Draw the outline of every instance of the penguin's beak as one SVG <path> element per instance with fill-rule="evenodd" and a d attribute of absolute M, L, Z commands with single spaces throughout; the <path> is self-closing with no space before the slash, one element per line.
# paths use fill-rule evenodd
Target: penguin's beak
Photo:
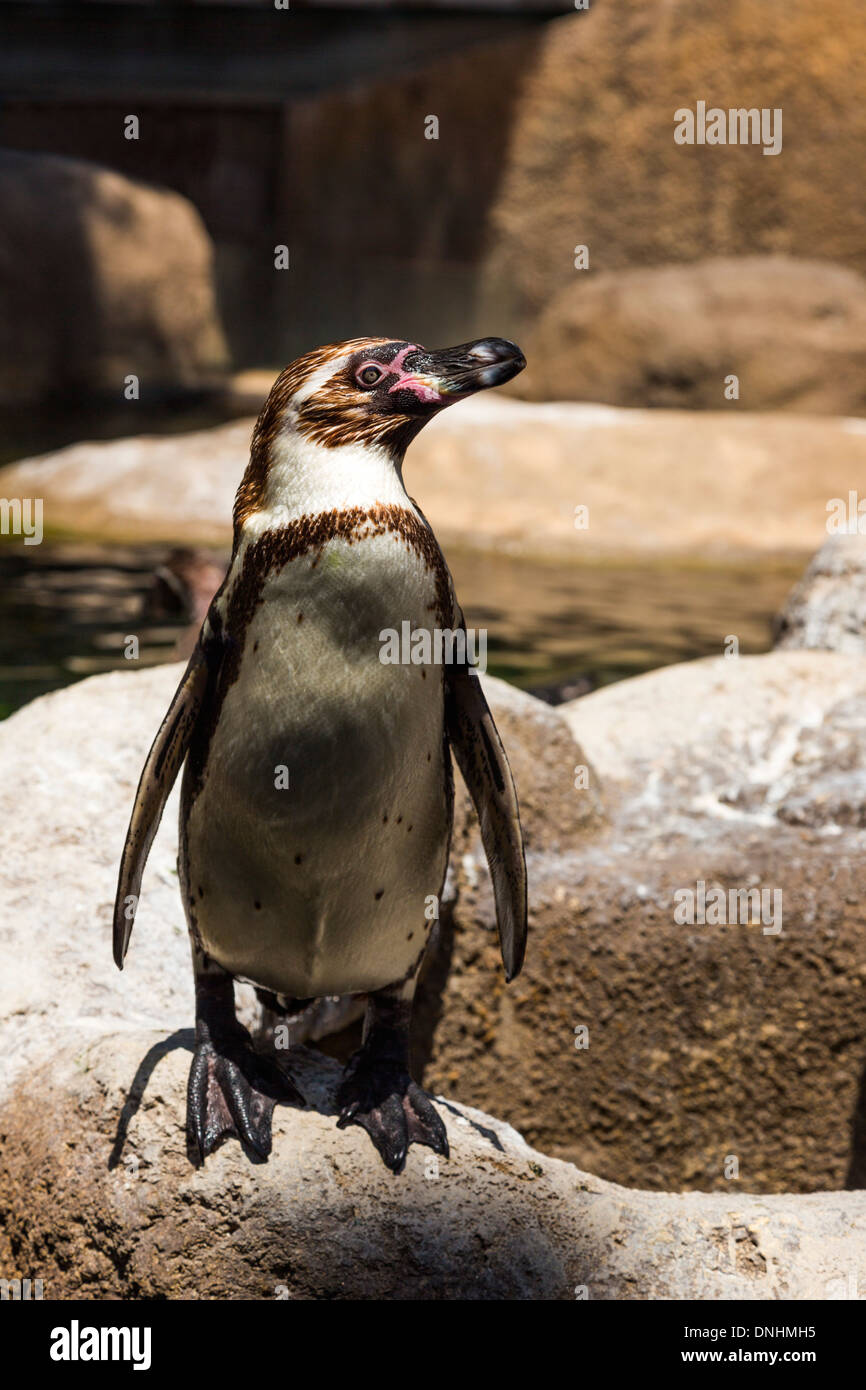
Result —
<path fill-rule="evenodd" d="M 438 404 L 445 405 L 481 390 L 498 386 L 510 380 L 526 367 L 526 360 L 518 346 L 511 341 L 499 338 L 486 338 L 445 349 L 418 349 L 407 356 L 406 364 L 417 381 L 424 384 L 440 398 Z"/>

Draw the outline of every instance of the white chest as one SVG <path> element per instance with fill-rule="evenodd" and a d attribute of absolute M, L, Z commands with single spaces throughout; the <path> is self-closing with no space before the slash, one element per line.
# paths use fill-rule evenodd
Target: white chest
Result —
<path fill-rule="evenodd" d="M 441 889 L 451 822 L 443 739 L 444 696 L 441 666 L 381 659 L 394 651 L 387 634 L 404 629 L 433 632 L 441 621 L 442 580 L 427 557 L 398 533 L 385 529 L 360 539 L 342 536 L 288 560 L 268 574 L 242 636 L 242 653 L 212 736 L 202 788 L 190 810 L 187 835 L 191 887 L 203 890 L 196 907 L 200 933 L 212 954 L 234 972 L 283 993 L 314 995 L 379 987 L 398 978 L 416 956 L 429 922 L 424 908 Z M 232 633 L 233 593 L 228 585 L 225 606 L 228 641 L 241 640 Z"/>

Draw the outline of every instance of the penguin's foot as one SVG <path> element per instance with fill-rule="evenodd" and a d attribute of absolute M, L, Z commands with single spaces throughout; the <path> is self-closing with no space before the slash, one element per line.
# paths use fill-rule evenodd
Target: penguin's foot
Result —
<path fill-rule="evenodd" d="M 189 1077 L 187 1099 L 187 1136 L 192 1156 L 200 1163 L 226 1138 L 233 1136 L 238 1138 L 253 1161 L 266 1161 L 272 1146 L 272 1114 L 276 1102 L 305 1104 L 304 1099 L 291 1080 L 274 1060 L 255 1051 L 247 1032 L 238 1025 L 230 1034 L 198 1036 Z"/>
<path fill-rule="evenodd" d="M 404 1168 L 409 1145 L 415 1143 L 427 1146 L 447 1158 L 449 1150 L 445 1127 L 428 1094 L 413 1081 L 407 1070 L 392 1061 L 381 1059 L 363 1048 L 349 1060 L 337 1097 L 340 1110 L 339 1129 L 358 1124 L 367 1132 L 387 1167 L 396 1174 Z"/>

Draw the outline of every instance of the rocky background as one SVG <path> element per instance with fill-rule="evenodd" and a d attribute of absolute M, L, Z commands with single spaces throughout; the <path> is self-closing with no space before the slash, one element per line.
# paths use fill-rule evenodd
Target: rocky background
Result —
<path fill-rule="evenodd" d="M 153 19 L 158 6 L 117 6 L 83 30 L 73 17 L 54 16 L 56 49 L 20 14 L 0 57 L 5 99 L 0 118 L 0 144 L 30 156 L 34 167 L 5 165 L 0 265 L 33 263 L 33 285 L 2 275 L 0 285 L 40 309 L 28 315 L 56 360 L 78 328 L 77 390 L 102 390 L 97 324 L 116 313 L 126 276 L 147 280 L 158 196 L 164 200 L 166 274 L 152 327 L 116 341 L 157 391 L 168 384 L 157 344 L 171 324 L 179 364 L 174 384 L 189 386 L 223 363 L 218 334 L 225 333 L 233 369 L 280 364 L 313 345 L 366 331 L 446 343 L 490 333 L 525 337 L 532 368 L 513 388 L 531 398 L 726 409 L 720 381 L 730 369 L 741 375 L 738 409 L 860 413 L 866 210 L 854 170 L 865 135 L 861 94 L 866 15 L 856 0 L 829 0 L 819 9 L 766 0 L 759 8 L 740 0 L 720 8 L 706 0 L 594 0 L 587 10 L 558 17 L 529 3 L 464 11 L 420 5 L 409 16 L 378 5 L 364 16 L 299 8 L 277 23 L 251 6 L 193 6 L 185 45 Z M 674 111 L 702 100 L 709 106 L 782 109 L 782 152 L 766 158 L 756 145 L 714 147 L 674 143 Z M 44 162 L 45 152 L 112 168 L 115 180 L 91 201 L 72 189 L 109 175 Z M 50 399 L 67 385 L 67 370 L 40 376 L 37 362 L 30 398 Z M 6 326 L 0 366 L 24 371 Z M 98 61 L 98 45 L 111 43 L 126 54 L 123 67 Z M 210 263 L 220 323 L 209 319 L 205 277 Z M 288 246 L 289 269 L 274 269 L 274 246 Z M 46 197 L 63 210 L 57 220 L 39 215 Z M 139 138 L 124 138 L 128 114 L 139 116 Z M 588 268 L 574 269 L 575 246 L 587 247 Z M 194 204 L 184 215 L 165 189 Z M 57 70 L 61 50 L 75 58 Z"/>

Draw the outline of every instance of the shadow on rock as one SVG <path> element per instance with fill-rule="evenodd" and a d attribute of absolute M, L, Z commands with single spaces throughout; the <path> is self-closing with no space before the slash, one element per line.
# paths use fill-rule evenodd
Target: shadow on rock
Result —
<path fill-rule="evenodd" d="M 110 1171 L 122 1164 L 123 1152 L 131 1121 L 138 1111 L 148 1084 L 157 1065 L 170 1052 L 182 1047 L 192 1055 L 194 1048 L 194 1031 L 190 1029 L 176 1030 L 168 1037 L 150 1048 L 140 1062 L 128 1092 L 126 1100 L 119 1117 L 114 1142 L 107 1166 Z"/>

